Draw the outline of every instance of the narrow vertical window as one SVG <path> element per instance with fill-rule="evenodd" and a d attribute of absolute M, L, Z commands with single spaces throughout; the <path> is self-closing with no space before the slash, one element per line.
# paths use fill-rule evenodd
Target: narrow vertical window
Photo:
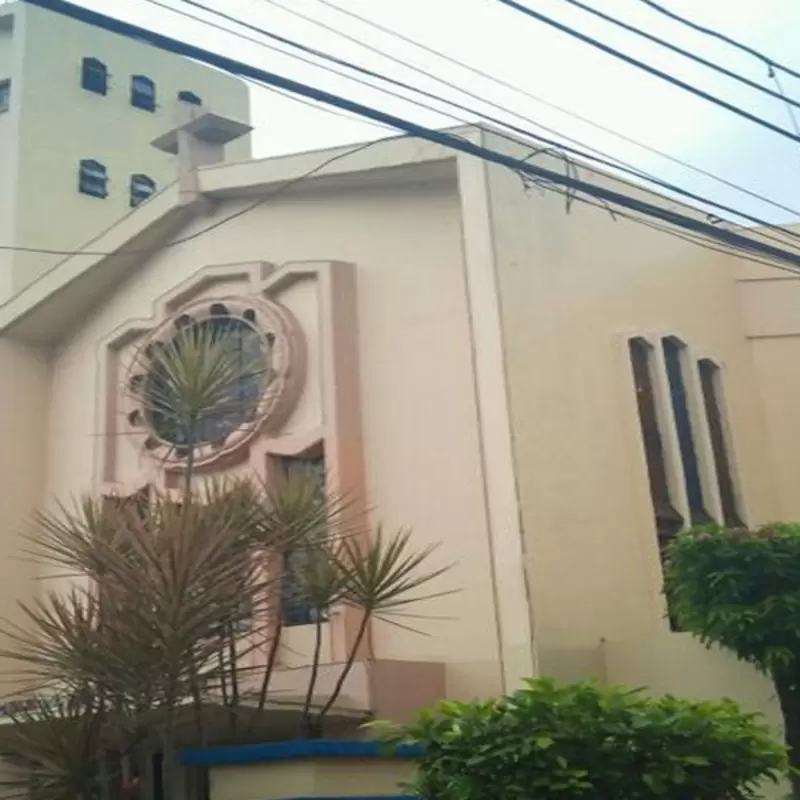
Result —
<path fill-rule="evenodd" d="M 289 626 L 312 624 L 318 621 L 319 610 L 309 603 L 303 587 L 302 572 L 309 559 L 314 557 L 314 548 L 300 543 L 284 554 L 283 573 L 281 577 L 281 608 L 283 624 Z M 317 457 L 287 457 L 281 459 L 281 465 L 285 476 L 300 475 L 310 478 L 313 482 L 317 498 L 322 507 L 325 502 L 326 495 L 325 484 L 325 465 L 324 456 Z"/>
<path fill-rule="evenodd" d="M 81 193 L 100 198 L 104 198 L 108 196 L 108 177 L 106 167 L 98 161 L 89 159 L 80 160 L 79 169 L 79 183 L 78 188 Z"/>
<path fill-rule="evenodd" d="M 144 75 L 133 75 L 131 81 L 131 96 L 130 101 L 132 106 L 150 112 L 155 111 L 156 105 L 156 92 L 155 83 L 148 77 Z"/>
<path fill-rule="evenodd" d="M 84 90 L 97 94 L 106 96 L 108 89 L 108 71 L 106 65 L 97 58 L 87 57 L 82 60 L 81 73 L 81 85 Z"/>
<path fill-rule="evenodd" d="M 131 176 L 130 189 L 130 206 L 135 207 L 139 205 L 155 193 L 156 189 L 155 183 L 149 176 L 142 174 L 135 174 Z"/>
<path fill-rule="evenodd" d="M 662 343 L 672 406 L 678 438 L 691 521 L 692 525 L 702 525 L 714 522 L 705 509 L 702 484 L 685 382 L 683 353 L 684 347 L 681 342 L 673 338 L 664 338 Z"/>
<path fill-rule="evenodd" d="M 11 98 L 11 82 L 9 78 L 4 80 L 0 80 L 0 113 L 9 111 Z"/>
<path fill-rule="evenodd" d="M 662 439 L 658 422 L 658 414 L 652 378 L 652 348 L 646 340 L 637 337 L 629 340 L 629 348 L 637 401 L 637 406 L 645 453 L 650 489 L 658 535 L 662 549 L 676 533 L 682 529 L 684 520 L 671 501 Z"/>
<path fill-rule="evenodd" d="M 721 376 L 719 368 L 711 359 L 701 359 L 698 363 L 698 367 L 716 472 L 724 523 L 728 527 L 739 527 L 744 524 L 740 516 L 724 422 L 723 408 L 720 395 L 721 389 L 720 380 Z"/>

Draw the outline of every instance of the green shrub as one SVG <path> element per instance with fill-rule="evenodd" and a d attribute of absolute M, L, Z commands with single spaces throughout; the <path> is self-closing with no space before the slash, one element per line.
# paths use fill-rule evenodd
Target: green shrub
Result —
<path fill-rule="evenodd" d="M 423 745 L 424 752 L 412 790 L 423 800 L 553 800 L 560 798 L 590 798 L 594 800 L 635 800 L 658 797 L 667 800 L 717 800 L 755 797 L 755 787 L 761 780 L 777 780 L 785 765 L 785 753 L 755 716 L 743 713 L 733 701 L 698 702 L 669 697 L 649 699 L 636 690 L 585 683 L 561 685 L 545 678 L 526 682 L 526 687 L 510 696 L 486 702 L 458 703 L 446 701 L 421 715 L 414 724 L 401 730 L 390 729 L 385 735 L 389 742 Z"/>

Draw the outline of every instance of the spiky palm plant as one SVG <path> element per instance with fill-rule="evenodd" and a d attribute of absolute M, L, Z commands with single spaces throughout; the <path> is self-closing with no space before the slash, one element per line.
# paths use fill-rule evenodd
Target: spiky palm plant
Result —
<path fill-rule="evenodd" d="M 72 796 L 107 798 L 117 773 L 130 776 L 134 763 L 146 779 L 154 751 L 162 752 L 165 798 L 171 797 L 174 756 L 179 737 L 205 743 L 205 706 L 220 703 L 230 711 L 230 737 L 250 734 L 237 727 L 241 712 L 252 722 L 265 711 L 281 642 L 283 581 L 289 563 L 297 601 L 315 611 L 315 643 L 302 719 L 302 736 L 321 736 L 326 715 L 332 710 L 360 653 L 372 619 L 384 619 L 407 604 L 431 595 L 420 594 L 445 568 L 428 566 L 431 550 L 413 551 L 409 532 L 369 534 L 353 499 L 325 491 L 310 476 L 292 475 L 271 485 L 255 479 L 197 480 L 194 452 L 213 435 L 253 416 L 253 392 L 242 390 L 242 381 L 258 381 L 262 389 L 269 380 L 268 358 L 262 352 L 243 353 L 211 326 L 189 324 L 168 342 L 147 353 L 148 382 L 142 394 L 151 423 L 166 431 L 183 456 L 184 481 L 180 499 L 152 492 L 145 503 L 87 497 L 36 515 L 29 536 L 31 553 L 61 574 L 78 578 L 67 592 L 49 592 L 23 607 L 24 624 L 5 627 L 12 646 L 1 655 L 15 662 L 33 691 L 70 698 L 70 705 L 15 719 L 18 749 L 32 763 L 45 800 L 61 800 L 59 786 L 83 787 Z M 329 698 L 320 709 L 312 706 L 320 665 L 326 611 L 342 603 L 361 613 L 357 634 Z M 258 686 L 257 693 L 242 690 L 241 661 L 254 647 L 268 651 L 259 675 L 248 675 L 247 687 Z M 110 766 L 105 755 L 109 748 L 121 756 Z M 143 780 L 144 798 L 151 796 L 153 781 Z"/>

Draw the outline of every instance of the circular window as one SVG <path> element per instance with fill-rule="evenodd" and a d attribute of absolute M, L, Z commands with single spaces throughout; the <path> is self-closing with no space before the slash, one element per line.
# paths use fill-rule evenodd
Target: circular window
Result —
<path fill-rule="evenodd" d="M 191 446 L 197 466 L 210 462 L 241 447 L 263 428 L 276 429 L 285 419 L 299 396 L 305 372 L 305 349 L 302 335 L 291 313 L 278 304 L 261 298 L 234 297 L 215 302 L 196 302 L 156 328 L 135 355 L 126 380 L 128 399 L 125 412 L 129 427 L 142 435 L 143 450 L 169 468 L 181 469 Z"/>
<path fill-rule="evenodd" d="M 173 446 L 184 447 L 191 441 L 195 446 L 223 441 L 239 427 L 253 420 L 270 378 L 271 340 L 243 318 L 219 315 L 198 321 L 182 318 L 178 320 L 180 329 L 171 340 L 152 345 L 153 350 L 160 347 L 161 353 L 151 351 L 150 368 L 146 374 L 142 398 L 148 423 L 158 438 Z M 202 365 L 197 357 L 210 348 L 215 352 L 214 364 Z M 205 399 L 208 406 L 193 413 L 201 405 L 200 398 Z M 192 394 L 197 405 L 192 409 Z M 203 375 L 204 367 L 208 367 L 208 373 Z"/>

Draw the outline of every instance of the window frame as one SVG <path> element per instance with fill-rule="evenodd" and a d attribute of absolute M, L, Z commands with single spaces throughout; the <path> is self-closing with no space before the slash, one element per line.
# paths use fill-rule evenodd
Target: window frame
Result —
<path fill-rule="evenodd" d="M 79 161 L 78 178 L 78 189 L 79 193 L 96 198 L 104 199 L 108 197 L 109 193 L 108 188 L 109 180 L 108 171 L 105 165 L 94 159 L 82 159 Z M 97 190 L 93 190 L 89 187 L 95 182 L 103 187 Z M 90 174 L 93 172 L 97 174 Z"/>
<path fill-rule="evenodd" d="M 131 76 L 130 89 L 130 104 L 134 107 L 151 113 L 155 112 L 157 105 L 157 95 L 156 84 L 149 76 L 142 74 L 136 74 Z"/>
<path fill-rule="evenodd" d="M 106 64 L 95 57 L 87 56 L 82 59 L 81 66 L 81 87 L 84 91 L 102 96 L 107 96 L 108 92 L 108 86 L 109 72 Z"/>
<path fill-rule="evenodd" d="M 130 176 L 129 197 L 129 203 L 131 208 L 135 208 L 145 202 L 156 193 L 157 189 L 156 182 L 146 174 L 140 173 L 135 173 Z M 143 193 L 142 188 L 150 189 Z"/>

